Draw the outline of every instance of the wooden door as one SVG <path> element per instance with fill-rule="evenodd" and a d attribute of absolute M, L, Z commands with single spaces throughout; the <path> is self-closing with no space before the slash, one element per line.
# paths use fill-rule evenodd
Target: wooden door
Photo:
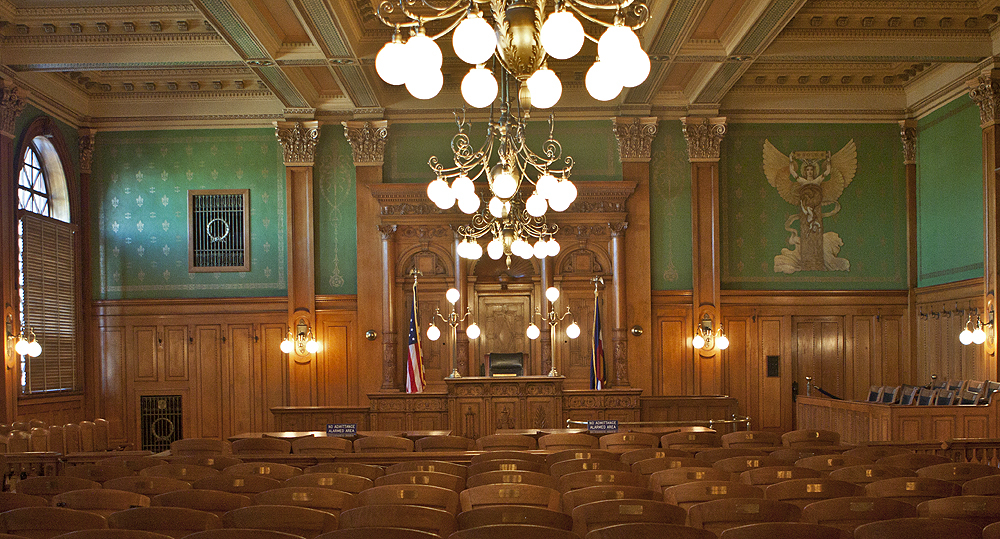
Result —
<path fill-rule="evenodd" d="M 846 398 L 845 393 L 844 318 L 839 316 L 818 317 L 798 316 L 792 319 L 795 347 L 795 380 L 798 384 L 800 395 L 806 395 L 806 377 L 812 377 L 813 396 L 820 396 L 815 388 L 819 387 L 831 394 L 841 398 Z"/>
<path fill-rule="evenodd" d="M 489 353 L 510 353 L 523 352 L 525 356 L 523 375 L 545 374 L 540 372 L 540 359 L 532 356 L 532 345 L 526 334 L 526 329 L 532 320 L 533 310 L 530 294 L 483 295 L 479 294 L 474 318 L 481 328 L 481 336 L 470 344 L 470 374 L 475 375 L 479 374 L 479 365 L 485 363 L 485 355 Z"/>

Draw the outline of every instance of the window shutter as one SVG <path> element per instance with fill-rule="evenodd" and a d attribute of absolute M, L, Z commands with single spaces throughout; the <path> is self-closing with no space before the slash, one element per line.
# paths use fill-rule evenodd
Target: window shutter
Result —
<path fill-rule="evenodd" d="M 43 352 L 36 358 L 26 357 L 25 385 L 22 390 L 26 395 L 61 391 L 75 391 L 79 389 L 77 359 L 78 282 L 76 276 L 75 236 L 78 227 L 48 217 L 22 212 L 20 217 L 22 224 L 24 283 L 23 288 L 25 310 L 24 320 L 34 331 Z"/>

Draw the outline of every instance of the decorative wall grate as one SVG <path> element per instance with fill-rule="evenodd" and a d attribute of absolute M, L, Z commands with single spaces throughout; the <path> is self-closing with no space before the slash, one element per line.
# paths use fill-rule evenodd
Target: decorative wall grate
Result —
<path fill-rule="evenodd" d="M 140 396 L 140 409 L 141 449 L 156 452 L 169 450 L 171 442 L 182 438 L 182 408 L 180 395 L 155 395 L 151 396 Z"/>
<path fill-rule="evenodd" d="M 189 200 L 188 234 L 189 238 L 189 272 L 250 271 L 249 262 L 249 190 L 188 190 Z"/>

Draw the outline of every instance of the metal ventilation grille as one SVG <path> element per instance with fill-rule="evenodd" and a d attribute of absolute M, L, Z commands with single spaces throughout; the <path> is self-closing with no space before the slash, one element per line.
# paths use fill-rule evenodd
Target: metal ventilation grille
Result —
<path fill-rule="evenodd" d="M 153 396 L 140 396 L 141 449 L 156 452 L 169 450 L 172 442 L 183 438 L 182 429 L 182 408 L 180 395 L 157 395 Z"/>
<path fill-rule="evenodd" d="M 248 239 L 249 235 L 249 190 L 207 190 L 205 191 L 189 191 L 189 271 L 195 272 L 222 271 L 249 271 Z"/>

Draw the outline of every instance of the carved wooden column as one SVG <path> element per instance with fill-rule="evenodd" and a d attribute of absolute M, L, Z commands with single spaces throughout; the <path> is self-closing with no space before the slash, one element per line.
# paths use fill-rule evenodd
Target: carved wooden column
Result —
<path fill-rule="evenodd" d="M 315 257 L 313 203 L 313 167 L 315 160 L 315 147 L 319 137 L 318 122 L 313 121 L 299 122 L 275 122 L 277 138 L 283 149 L 283 158 L 286 169 L 286 210 L 288 266 L 288 309 L 289 325 L 295 333 L 301 321 L 315 332 Z M 296 348 L 289 355 L 288 405 L 293 406 L 315 405 L 317 393 L 315 355 Z"/>
<path fill-rule="evenodd" d="M 553 364 L 552 341 L 549 322 L 547 314 L 552 308 L 552 304 L 548 300 L 545 293 L 548 288 L 553 286 L 553 280 L 554 266 L 552 258 L 548 256 L 540 260 L 541 284 L 541 296 L 539 302 L 540 310 L 543 314 L 539 323 L 540 335 L 539 335 L 541 359 L 540 373 L 530 373 L 525 370 L 525 374 L 548 374 L 551 370 Z M 534 312 L 529 311 L 530 320 L 535 321 L 535 317 Z"/>
<path fill-rule="evenodd" d="M 402 386 L 397 374 L 405 371 L 397 367 L 397 335 L 395 321 L 395 287 L 394 272 L 396 256 L 396 248 L 395 235 L 397 231 L 397 225 L 378 225 L 377 229 L 381 235 L 381 277 L 382 287 L 381 291 L 382 325 L 382 368 L 383 378 L 381 391 L 399 391 Z"/>
<path fill-rule="evenodd" d="M 466 313 L 469 305 L 469 295 L 467 284 L 469 262 L 458 255 L 458 247 L 463 238 L 457 233 L 453 233 L 452 252 L 454 263 L 454 287 L 460 292 L 460 296 L 455 305 L 455 310 L 460 316 Z M 469 339 L 463 327 L 458 327 L 456 333 L 456 351 L 457 355 L 455 363 L 459 374 L 463 376 L 469 376 L 469 352 L 470 346 Z M 468 327 L 476 320 L 474 316 L 478 313 L 473 313 L 473 317 L 465 320 L 464 327 Z"/>
<path fill-rule="evenodd" d="M 356 209 L 357 261 L 377 260 L 384 255 L 383 233 L 379 228 L 380 206 L 372 196 L 368 186 L 383 183 L 384 150 L 389 127 L 385 120 L 374 121 L 351 121 L 343 122 L 346 137 L 351 146 L 356 174 Z M 381 327 L 382 339 L 369 340 L 357 338 L 360 384 L 362 388 L 398 389 L 395 379 L 396 345 L 396 322 L 392 302 L 386 312 L 385 280 L 383 276 L 389 275 L 388 288 L 393 289 L 395 284 L 392 272 L 383 272 L 381 277 L 358 271 L 357 280 L 358 327 L 361 334 Z M 392 372 L 386 372 L 386 361 L 391 356 Z M 363 390 L 361 401 L 367 400 Z M 393 257 L 390 267 L 396 262 Z"/>
<path fill-rule="evenodd" d="M 629 225 L 624 247 L 629 279 L 626 285 L 625 295 L 627 308 L 625 319 L 620 327 L 623 331 L 634 326 L 649 330 L 652 324 L 651 309 L 651 276 L 650 187 L 651 144 L 656 136 L 658 117 L 618 117 L 613 119 L 613 129 L 618 144 L 619 158 L 622 164 L 623 180 L 636 182 L 635 189 L 626 202 Z M 640 336 L 633 337 L 628 347 L 631 370 L 639 387 L 652 387 L 651 340 L 652 331 Z M 628 331 L 623 336 L 628 338 Z"/>
<path fill-rule="evenodd" d="M 612 294 L 613 302 L 612 359 L 613 372 L 607 374 L 612 388 L 629 387 L 628 354 L 627 330 L 625 326 L 627 305 L 626 292 L 625 259 L 625 231 L 629 226 L 627 222 L 609 223 L 611 241 L 610 246 L 612 262 Z"/>
<path fill-rule="evenodd" d="M 984 323 L 988 322 L 992 308 L 994 318 L 992 326 L 986 326 L 987 338 L 984 348 L 987 371 L 986 376 L 993 380 L 997 375 L 997 359 L 996 355 L 997 323 L 995 316 L 996 305 L 995 296 L 998 280 L 998 268 L 997 257 L 1000 252 L 997 212 L 1000 194 L 997 187 L 1000 164 L 1000 137 L 997 136 L 1000 107 L 1000 69 L 992 68 L 983 72 L 977 80 L 969 82 L 971 99 L 979 105 L 983 140 L 984 214 L 984 297 L 983 305 L 985 309 Z"/>
<path fill-rule="evenodd" d="M 686 117 L 681 119 L 692 170 L 693 270 L 693 319 L 696 325 L 708 314 L 712 322 L 712 329 L 716 330 L 721 320 L 719 308 L 720 302 L 720 229 L 719 206 L 719 172 L 720 146 L 726 130 L 725 117 L 707 118 Z M 722 380 L 721 352 L 714 345 L 708 350 L 692 350 L 695 393 L 705 395 L 723 393 Z"/>
<path fill-rule="evenodd" d="M 0 165 L 0 235 L 0 283 L 2 290 L 4 327 L 9 316 L 12 322 L 12 329 L 15 333 L 19 331 L 18 323 L 17 262 L 18 258 L 16 224 L 17 198 L 16 173 L 20 167 L 14 166 L 14 122 L 27 104 L 19 94 L 18 88 L 8 81 L 0 79 Z M 8 423 L 14 420 L 16 412 L 15 406 L 18 392 L 16 361 L 16 353 L 7 345 L 6 338 L 4 347 L 5 373 L 0 416 Z"/>
<path fill-rule="evenodd" d="M 904 356 L 904 360 L 900 372 L 900 380 L 913 380 L 916 372 L 917 342 L 917 317 L 916 292 L 918 285 L 917 230 L 916 141 L 917 133 L 915 120 L 905 120 L 899 122 L 901 130 L 901 138 L 903 149 L 903 162 L 905 167 L 906 183 L 907 229 L 907 249 L 908 305 L 907 344 L 909 349 Z"/>

